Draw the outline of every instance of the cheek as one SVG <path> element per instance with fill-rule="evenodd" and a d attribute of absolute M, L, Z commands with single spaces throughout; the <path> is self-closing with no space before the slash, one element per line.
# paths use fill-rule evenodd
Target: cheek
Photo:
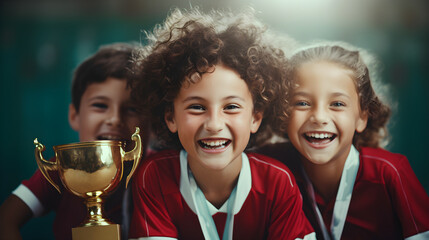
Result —
<path fill-rule="evenodd" d="M 288 137 L 290 141 L 295 142 L 298 138 L 298 130 L 296 126 L 291 123 L 289 123 L 287 130 L 287 137 Z"/>
<path fill-rule="evenodd" d="M 245 140 L 250 138 L 252 123 L 252 118 L 248 116 L 242 116 L 240 117 L 234 117 L 227 120 L 226 121 L 230 124 L 228 124 L 230 127 L 230 131 L 234 134 L 241 137 Z"/>
<path fill-rule="evenodd" d="M 96 140 L 93 135 L 95 134 L 96 130 L 96 126 L 94 123 L 94 121 L 92 121 L 89 119 L 81 118 L 80 127 L 78 133 L 79 131 L 79 139 L 81 142 L 92 141 Z"/>
<path fill-rule="evenodd" d="M 180 136 L 184 137 L 188 137 L 195 134 L 201 126 L 202 126 L 203 122 L 199 117 L 194 116 L 192 117 L 176 118 L 176 124 L 178 128 L 178 132 Z"/>
<path fill-rule="evenodd" d="M 99 117 L 95 114 L 84 114 L 86 115 L 81 115 L 80 120 L 80 131 L 83 132 L 87 132 L 93 128 L 94 128 L 94 125 L 97 125 L 95 124 L 101 120 L 98 120 Z"/>
<path fill-rule="evenodd" d="M 297 132 L 299 127 L 304 121 L 301 119 L 305 118 L 299 114 L 292 112 L 289 119 L 287 129 L 288 134 L 293 134 Z"/>
<path fill-rule="evenodd" d="M 186 151 L 190 151 L 191 150 L 190 147 L 194 145 L 195 141 L 198 137 L 197 135 L 197 131 L 195 129 L 185 128 L 183 128 L 183 127 L 179 129 L 177 133 L 181 144 L 185 149 Z"/>
<path fill-rule="evenodd" d="M 340 131 L 347 132 L 354 132 L 356 128 L 357 116 L 355 116 L 355 114 L 351 112 L 347 113 L 346 113 L 338 115 L 337 114 L 336 121 L 337 126 L 339 126 Z"/>

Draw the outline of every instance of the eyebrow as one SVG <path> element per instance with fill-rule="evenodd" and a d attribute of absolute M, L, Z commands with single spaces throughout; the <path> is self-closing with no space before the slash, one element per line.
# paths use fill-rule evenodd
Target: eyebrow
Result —
<path fill-rule="evenodd" d="M 296 91 L 292 92 L 292 94 L 293 98 L 295 96 L 306 96 L 311 95 L 309 93 L 302 91 Z"/>
<path fill-rule="evenodd" d="M 108 100 L 110 99 L 106 96 L 102 96 L 98 95 L 99 96 L 95 96 L 88 99 L 89 100 L 91 101 L 96 100 Z"/>
<path fill-rule="evenodd" d="M 349 99 L 350 99 L 350 96 L 348 94 L 340 92 L 335 92 L 331 94 L 333 97 L 345 97 Z"/>
<path fill-rule="evenodd" d="M 348 94 L 341 92 L 334 92 L 330 94 L 330 97 L 345 97 L 349 99 L 351 98 Z M 292 94 L 292 97 L 299 96 L 310 97 L 311 95 L 311 94 L 304 91 L 297 91 Z"/>
<path fill-rule="evenodd" d="M 205 100 L 205 98 L 198 96 L 191 96 L 186 98 L 181 102 L 185 103 L 189 101 L 196 100 Z M 222 99 L 222 100 L 226 100 L 237 99 L 243 101 L 244 101 L 244 98 L 240 97 L 241 96 L 231 95 L 233 96 L 228 96 Z"/>

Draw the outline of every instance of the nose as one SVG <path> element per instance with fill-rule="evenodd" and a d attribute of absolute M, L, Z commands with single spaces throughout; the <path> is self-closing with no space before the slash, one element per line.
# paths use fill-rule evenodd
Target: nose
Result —
<path fill-rule="evenodd" d="M 219 113 L 215 111 L 210 111 L 212 112 L 209 112 L 208 116 L 205 121 L 204 126 L 205 129 L 210 132 L 219 132 L 223 129 L 224 125 L 224 121 L 220 113 Z"/>
<path fill-rule="evenodd" d="M 312 111 L 310 119 L 311 121 L 311 122 L 316 124 L 323 125 L 327 124 L 329 120 L 329 113 L 327 109 L 326 109 L 322 106 L 318 106 Z"/>
<path fill-rule="evenodd" d="M 106 122 L 108 125 L 115 126 L 120 126 L 122 124 L 121 113 L 120 109 L 112 109 L 109 113 L 107 117 Z"/>

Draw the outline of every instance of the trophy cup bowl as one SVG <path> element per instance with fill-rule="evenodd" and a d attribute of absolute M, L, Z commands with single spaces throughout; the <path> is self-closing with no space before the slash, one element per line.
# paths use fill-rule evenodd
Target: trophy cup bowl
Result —
<path fill-rule="evenodd" d="M 48 172 L 51 171 L 57 171 L 63 185 L 67 190 L 76 195 L 83 198 L 88 210 L 88 216 L 79 227 L 100 226 L 105 226 L 114 224 L 103 215 L 103 198 L 108 195 L 116 189 L 122 180 L 124 169 L 123 161 L 133 161 L 133 165 L 131 170 L 126 179 L 126 188 L 140 160 L 142 152 L 142 145 L 138 126 L 131 138 L 135 143 L 134 149 L 127 153 L 123 150 L 121 141 L 105 140 L 74 143 L 55 146 L 53 148 L 56 156 L 55 161 L 48 161 L 43 158 L 42 153 L 46 148 L 35 139 L 35 155 L 38 166 L 45 178 L 61 193 L 59 186 L 52 180 Z"/>

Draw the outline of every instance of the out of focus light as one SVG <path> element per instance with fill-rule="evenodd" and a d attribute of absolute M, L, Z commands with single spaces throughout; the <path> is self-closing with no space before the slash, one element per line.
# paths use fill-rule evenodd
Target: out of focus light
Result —
<path fill-rule="evenodd" d="M 322 28 L 326 31 L 333 28 L 338 29 L 363 26 L 368 26 L 368 23 L 373 19 L 372 15 L 377 11 L 375 1 L 365 0 L 358 1 L 344 0 L 272 0 L 268 1 L 262 0 L 256 0 L 253 2 L 254 8 L 258 10 L 263 18 L 272 25 L 279 28 L 301 29 L 303 31 L 317 31 Z"/>

